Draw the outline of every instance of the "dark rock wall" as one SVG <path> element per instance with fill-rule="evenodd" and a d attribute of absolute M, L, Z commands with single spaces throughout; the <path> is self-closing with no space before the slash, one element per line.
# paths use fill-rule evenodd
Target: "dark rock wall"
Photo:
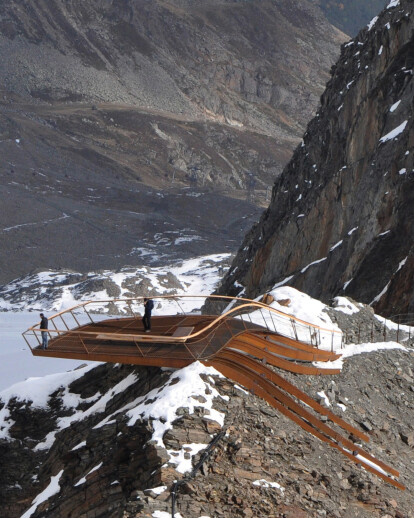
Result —
<path fill-rule="evenodd" d="M 334 67 L 317 115 L 309 124 L 302 143 L 296 150 L 292 159 L 274 186 L 271 203 L 259 222 L 248 234 L 221 288 L 221 292 L 240 293 L 243 286 L 247 295 L 254 296 L 283 281 L 324 301 L 342 292 L 366 303 L 376 302 L 378 309 L 387 314 L 413 311 L 412 284 L 414 221 L 413 205 L 414 169 L 413 156 L 414 140 L 413 119 L 414 7 L 412 2 L 403 0 L 398 6 L 385 10 L 372 28 L 363 30 L 355 39 L 343 46 L 340 60 Z M 394 138 L 389 134 L 402 125 L 405 129 Z M 379 296 L 388 284 L 386 296 Z"/>
<path fill-rule="evenodd" d="M 96 509 L 96 516 L 119 516 L 119 509 L 123 504 L 126 495 L 142 485 L 157 485 L 151 474 L 161 463 L 167 461 L 166 453 L 158 454 L 155 445 L 144 446 L 153 433 L 149 421 L 139 422 L 133 427 L 128 427 L 124 416 L 101 428 L 93 428 L 102 418 L 102 412 L 92 413 L 88 418 L 73 422 L 69 427 L 60 432 L 51 449 L 34 450 L 37 444 L 44 441 L 48 434 L 56 430 L 58 419 L 73 414 L 73 410 L 68 411 L 62 404 L 62 397 L 65 387 L 52 395 L 46 409 L 33 408 L 31 402 L 12 401 L 8 403 L 9 417 L 14 423 L 10 431 L 11 439 L 0 439 L 0 450 L 2 461 L 2 469 L 0 475 L 0 499 L 3 503 L 2 516 L 9 518 L 20 516 L 30 507 L 34 497 L 43 491 L 50 481 L 62 469 L 66 470 L 60 482 L 65 489 L 59 496 L 58 502 L 41 504 L 36 515 L 57 517 L 84 516 L 91 509 Z M 104 410 L 108 415 L 161 384 L 169 377 L 158 369 L 138 368 L 127 366 L 116 368 L 108 364 L 103 364 L 70 385 L 68 391 L 86 399 L 100 392 L 104 394 L 131 373 L 137 374 L 137 382 L 108 401 Z M 103 461 L 104 469 L 94 475 L 85 487 L 75 485 L 82 477 Z M 86 411 L 93 403 L 84 403 L 76 409 Z M 72 449 L 82 443 L 81 448 Z"/>

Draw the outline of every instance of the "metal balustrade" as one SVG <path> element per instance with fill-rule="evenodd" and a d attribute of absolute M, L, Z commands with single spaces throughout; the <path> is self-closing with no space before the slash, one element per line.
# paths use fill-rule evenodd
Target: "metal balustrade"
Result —
<path fill-rule="evenodd" d="M 181 315 L 189 317 L 199 314 L 201 319 L 201 308 L 208 300 L 210 321 L 204 326 L 194 326 L 195 330 L 186 336 L 173 336 L 173 331 L 180 327 L 176 323 L 168 328 L 167 319 L 164 327 L 160 321 L 153 334 L 147 335 L 136 330 L 128 334 L 125 329 L 121 332 L 115 327 L 102 332 L 108 340 L 124 339 L 128 337 L 137 341 L 150 341 L 174 343 L 198 343 L 201 336 L 212 338 L 211 333 L 217 334 L 217 329 L 223 329 L 222 323 L 229 319 L 239 319 L 246 329 L 255 325 L 273 332 L 320 348 L 333 350 L 342 347 L 342 334 L 339 330 L 325 328 L 312 324 L 275 309 L 263 303 L 242 298 L 215 296 L 162 296 L 152 297 L 155 303 L 154 318 L 161 312 L 161 316 Z M 104 319 L 129 316 L 139 321 L 143 303 L 143 297 L 123 299 L 112 299 L 97 301 L 87 301 L 57 313 L 49 318 L 48 336 L 51 342 L 59 336 L 67 336 L 77 337 L 88 353 L 89 349 L 84 340 L 96 335 L 91 326 L 96 326 Z M 31 350 L 41 345 L 41 331 L 38 325 L 34 325 L 22 334 Z M 192 310 L 194 302 L 198 303 L 199 311 Z M 217 312 L 212 315 L 210 310 L 216 306 Z M 228 309 L 221 313 L 224 302 Z"/>

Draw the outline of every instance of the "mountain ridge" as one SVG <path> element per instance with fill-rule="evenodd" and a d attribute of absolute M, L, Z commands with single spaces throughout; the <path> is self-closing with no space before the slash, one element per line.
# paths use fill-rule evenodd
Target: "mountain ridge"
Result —
<path fill-rule="evenodd" d="M 25 512 L 36 518 L 96 515 L 112 517 L 153 516 L 157 512 L 171 513 L 171 491 L 176 480 L 183 481 L 176 495 L 175 508 L 183 516 L 275 516 L 320 516 L 322 512 L 338 517 L 381 517 L 386 513 L 395 518 L 412 518 L 411 467 L 413 436 L 409 385 L 412 381 L 412 355 L 404 351 L 387 350 L 347 359 L 343 373 L 339 376 L 306 377 L 286 375 L 296 385 L 333 406 L 336 413 L 345 411 L 345 418 L 374 437 L 368 449 L 380 459 L 390 457 L 410 490 L 401 492 L 339 456 L 338 452 L 323 445 L 315 438 L 297 430 L 296 425 L 276 412 L 260 399 L 198 364 L 176 371 L 104 364 L 42 379 L 32 380 L 3 392 L 2 399 L 0 448 L 5 462 L 0 478 L 0 492 L 7 503 L 3 508 L 6 518 L 13 518 Z M 202 453 L 215 437 L 219 439 L 210 457 L 204 457 L 204 463 L 191 479 L 185 479 L 184 472 L 203 460 Z M 164 412 L 172 390 L 176 392 L 165 418 Z"/>
<path fill-rule="evenodd" d="M 342 46 L 341 58 L 333 68 L 333 75 L 321 100 L 321 106 L 316 117 L 309 124 L 302 143 L 295 151 L 292 159 L 274 185 L 271 203 L 259 222 L 247 235 L 219 292 L 235 295 L 243 290 L 248 297 L 253 297 L 278 283 L 291 285 L 325 301 L 339 294 L 345 294 L 365 303 L 372 303 L 377 310 L 387 315 L 412 312 L 414 301 L 411 292 L 412 283 L 413 221 L 411 210 L 413 187 L 413 84 L 412 77 L 413 57 L 413 3 L 404 1 L 391 3 L 388 8 L 353 40 Z"/>

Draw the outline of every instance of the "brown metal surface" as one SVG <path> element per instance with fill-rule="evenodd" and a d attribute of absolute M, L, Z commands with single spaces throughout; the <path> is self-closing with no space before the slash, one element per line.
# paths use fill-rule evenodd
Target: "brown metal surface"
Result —
<path fill-rule="evenodd" d="M 264 338 L 271 343 L 274 343 L 287 346 L 292 348 L 310 352 L 318 356 L 318 359 L 314 361 L 332 361 L 342 356 L 333 352 L 314 347 L 316 346 L 303 343 L 296 340 L 279 334 L 273 333 L 264 333 L 260 331 L 255 333 L 258 336 Z"/>
<path fill-rule="evenodd" d="M 309 375 L 332 375 L 341 373 L 339 369 L 323 369 L 305 364 L 300 364 L 278 357 L 267 351 L 261 349 L 254 345 L 250 345 L 248 341 L 237 339 L 240 337 L 237 337 L 230 342 L 227 346 L 235 349 L 240 350 L 266 361 L 274 366 L 293 373 Z"/>
<path fill-rule="evenodd" d="M 328 332 L 333 338 L 336 331 L 323 329 L 269 308 L 263 304 L 252 301 L 223 297 L 227 305 L 235 299 L 239 305 L 220 315 L 196 315 L 155 316 L 151 318 L 152 329 L 151 333 L 144 333 L 141 316 L 134 314 L 130 299 L 126 300 L 133 317 L 115 318 L 94 322 L 87 302 L 51 317 L 55 329 L 49 329 L 50 340 L 48 350 L 42 350 L 38 326 L 34 326 L 23 334 L 34 356 L 69 358 L 83 360 L 163 367 L 183 368 L 196 360 L 212 366 L 225 375 L 252 391 L 304 429 L 339 451 L 348 458 L 398 488 L 406 488 L 392 477 L 400 476 L 397 471 L 372 456 L 319 418 L 315 413 L 327 417 L 331 422 L 357 438 L 368 441 L 367 435 L 343 420 L 286 380 L 266 364 L 291 372 L 308 375 L 330 375 L 340 373 L 339 369 L 323 369 L 310 364 L 315 361 L 328 362 L 339 358 L 339 354 L 317 348 L 313 344 L 291 338 L 269 327 L 269 323 L 282 316 L 292 323 L 292 335 L 298 336 L 297 332 L 301 326 L 301 336 L 308 334 L 311 343 L 320 332 Z M 84 309 L 88 317 L 88 323 L 81 326 L 73 310 Z M 69 312 L 77 325 L 72 329 L 66 324 L 65 317 Z M 253 321 L 249 312 L 257 313 L 263 320 L 263 326 Z M 31 332 L 37 345 L 32 347 L 28 338 Z M 59 329 L 57 324 L 61 319 L 66 329 Z M 361 461 L 356 455 L 364 457 L 371 465 Z M 269 311 L 268 320 L 263 313 Z"/>
<path fill-rule="evenodd" d="M 341 355 L 321 350 L 314 348 L 310 349 L 295 348 L 290 345 L 285 345 L 281 340 L 271 339 L 271 335 L 268 333 L 265 335 L 256 331 L 253 333 L 244 333 L 236 337 L 239 341 L 243 341 L 249 344 L 254 345 L 259 348 L 270 353 L 293 359 L 312 362 L 315 361 L 333 361 L 339 358 Z"/>
<path fill-rule="evenodd" d="M 352 426 L 328 409 L 318 403 L 294 385 L 278 374 L 257 361 L 233 351 L 226 350 L 221 352 L 213 361 L 213 363 L 219 359 L 224 359 L 231 362 L 236 365 L 242 364 L 254 371 L 256 374 L 263 375 L 271 382 L 291 395 L 297 398 L 315 410 L 320 414 L 324 415 L 350 433 L 369 443 L 369 437 L 359 430 Z"/>
<path fill-rule="evenodd" d="M 373 460 L 371 462 L 379 466 L 379 461 L 350 441 L 351 451 L 348 451 L 334 440 L 326 433 L 326 429 L 330 429 L 324 424 L 323 430 L 319 431 L 318 420 L 315 418 L 308 422 L 282 403 L 271 394 L 275 391 L 271 386 L 268 391 L 263 387 L 267 383 L 261 377 L 245 371 L 244 367 L 236 366 L 218 358 L 209 364 L 215 368 L 224 375 L 246 387 L 266 401 L 275 408 L 302 428 L 339 451 L 355 463 L 360 465 L 369 471 L 384 479 L 389 483 L 400 489 L 405 490 L 404 486 L 389 475 L 399 476 L 398 472 L 391 468 L 385 469 L 390 475 L 384 474 L 380 469 L 376 469 L 358 459 L 352 452 L 356 451 L 369 460 L 370 456 Z M 336 440 L 340 434 L 334 432 L 333 436 Z M 343 445 L 346 439 L 342 438 Z"/>

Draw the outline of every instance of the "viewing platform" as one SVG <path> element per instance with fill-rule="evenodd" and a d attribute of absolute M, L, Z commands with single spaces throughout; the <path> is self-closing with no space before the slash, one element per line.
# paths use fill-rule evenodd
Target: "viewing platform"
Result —
<path fill-rule="evenodd" d="M 277 310 L 266 303 L 269 299 L 254 301 L 248 299 L 216 296 L 203 297 L 185 296 L 153 296 L 155 314 L 151 319 L 151 332 L 145 332 L 140 311 L 143 311 L 143 298 L 106 300 L 85 302 L 49 317 L 48 348 L 43 350 L 40 323 L 29 328 L 23 335 L 34 356 L 66 358 L 93 361 L 176 368 L 184 367 L 195 361 L 203 362 L 266 401 L 282 414 L 319 439 L 339 451 L 350 460 L 400 489 L 406 489 L 397 479 L 399 472 L 371 455 L 360 447 L 357 441 L 370 441 L 368 436 L 320 404 L 280 375 L 274 367 L 299 374 L 316 375 L 339 374 L 340 369 L 316 367 L 313 362 L 329 362 L 341 357 L 336 351 L 342 347 L 342 333 L 335 329 L 323 328 Z M 333 425 L 345 431 L 340 433 Z"/>
<path fill-rule="evenodd" d="M 276 310 L 264 303 L 241 298 L 212 296 L 208 297 L 178 296 L 154 297 L 155 306 L 151 320 L 151 332 L 145 334 L 141 315 L 137 312 L 143 310 L 143 299 L 122 299 L 85 302 L 49 317 L 48 348 L 43 350 L 39 324 L 31 327 L 23 335 L 34 356 L 52 357 L 154 366 L 184 367 L 194 361 L 210 361 L 223 349 L 230 346 L 235 339 L 244 343 L 251 342 L 262 348 L 263 352 L 274 350 L 282 358 L 300 361 L 322 361 L 338 357 L 323 349 L 332 349 L 341 343 L 342 334 L 335 330 L 321 328 Z M 186 312 L 184 308 L 198 306 L 196 311 Z M 200 311 L 201 306 L 209 310 L 207 315 Z M 117 315 L 105 318 L 109 311 Z M 303 369 L 303 373 L 310 373 L 308 368 Z M 294 370 L 301 370 L 299 365 Z"/>

